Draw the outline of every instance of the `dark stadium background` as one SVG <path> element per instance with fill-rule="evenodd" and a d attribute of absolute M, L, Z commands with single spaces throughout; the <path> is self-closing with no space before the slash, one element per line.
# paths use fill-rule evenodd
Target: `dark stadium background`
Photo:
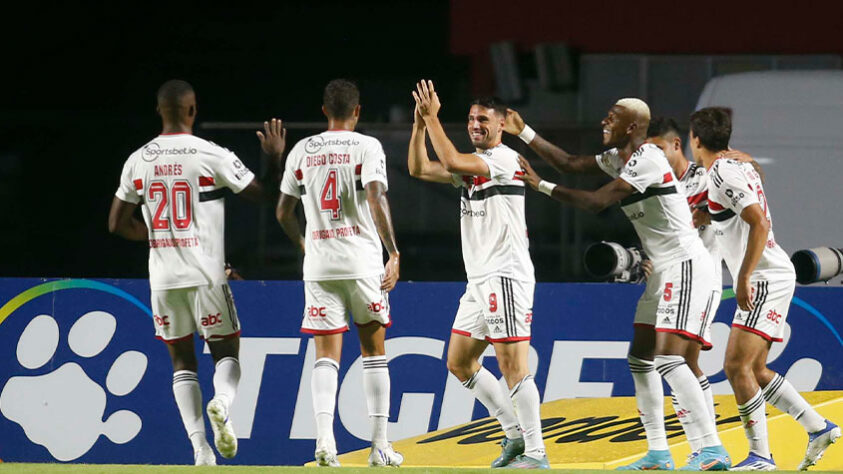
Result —
<path fill-rule="evenodd" d="M 363 121 L 386 123 L 404 110 L 409 131 L 410 91 L 417 78 L 434 78 L 443 98 L 442 119 L 453 124 L 450 135 L 466 150 L 462 123 L 470 97 L 495 91 L 489 44 L 511 40 L 518 50 L 521 74 L 535 76 L 530 53 L 537 42 L 566 42 L 573 56 L 589 53 L 700 54 L 843 54 L 843 21 L 838 2 L 817 2 L 798 10 L 731 1 L 718 8 L 710 3 L 679 3 L 661 0 L 644 3 L 551 1 L 454 1 L 411 2 L 279 2 L 211 8 L 205 4 L 37 3 L 14 14 L 6 12 L 0 34 L 3 57 L 0 104 L 0 239 L 2 276 L 88 277 L 146 277 L 146 247 L 107 234 L 106 216 L 124 159 L 159 131 L 154 100 L 156 87 L 173 76 L 191 81 L 198 93 L 199 122 L 260 121 L 273 116 L 296 122 L 320 122 L 321 89 L 330 78 L 347 77 L 358 81 L 362 93 Z M 459 241 L 457 192 L 440 186 L 409 183 L 391 193 L 405 280 L 464 280 Z M 633 244 L 631 228 L 615 209 L 596 217 L 569 210 L 566 215 L 544 198 L 531 193 L 527 198 L 533 255 L 540 281 L 585 279 L 577 253 L 589 242 L 605 238 Z M 228 257 L 249 278 L 294 279 L 300 276 L 298 259 L 271 219 L 271 208 L 259 209 L 229 197 L 227 227 Z M 560 114 L 547 134 L 572 151 L 599 151 L 598 122 Z M 254 168 L 259 147 L 251 132 L 197 128 L 196 134 L 229 146 Z M 437 211 L 441 221 L 432 226 L 419 218 L 420 206 L 447 201 Z M 391 181 L 398 185 L 404 156 L 399 148 L 389 152 Z M 567 224 L 574 221 L 584 230 L 574 246 Z M 290 131 L 289 142 L 315 131 Z M 580 186 L 597 185 L 594 180 L 577 180 Z"/>

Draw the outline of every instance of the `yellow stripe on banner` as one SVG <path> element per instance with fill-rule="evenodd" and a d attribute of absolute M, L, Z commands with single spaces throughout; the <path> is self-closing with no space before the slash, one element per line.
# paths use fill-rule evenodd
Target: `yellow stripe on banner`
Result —
<path fill-rule="evenodd" d="M 551 467 L 561 469 L 611 469 L 638 459 L 647 452 L 646 440 L 633 397 L 600 398 L 559 400 L 541 405 L 543 434 Z M 463 425 L 395 442 L 393 447 L 404 455 L 406 467 L 460 467 L 487 468 L 500 452 L 499 442 L 504 436 L 495 419 L 488 418 Z M 780 469 L 794 470 L 802 459 L 807 443 L 807 436 L 801 426 L 789 416 L 768 405 L 768 430 L 772 452 Z M 736 464 L 746 456 L 748 449 L 734 399 L 731 395 L 717 395 L 715 399 L 718 428 L 722 441 Z M 683 465 L 690 449 L 670 403 L 670 398 L 665 398 L 666 428 L 672 453 L 679 466 Z M 843 420 L 843 391 L 825 391 L 802 394 L 824 416 L 839 423 Z M 843 469 L 843 446 L 832 446 L 816 469 L 831 470 Z M 368 448 L 338 456 L 343 466 L 367 466 Z"/>

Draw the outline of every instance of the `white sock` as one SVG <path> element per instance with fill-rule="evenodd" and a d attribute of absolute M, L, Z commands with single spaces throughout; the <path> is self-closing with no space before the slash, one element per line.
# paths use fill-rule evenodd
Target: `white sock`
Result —
<path fill-rule="evenodd" d="M 386 355 L 363 357 L 363 385 L 367 403 L 369 416 L 372 423 L 372 445 L 379 448 L 384 448 L 388 445 L 387 432 L 387 423 L 389 415 L 390 401 L 390 379 Z"/>
<path fill-rule="evenodd" d="M 689 441 L 698 440 L 702 448 L 721 445 L 714 422 L 709 415 L 702 389 L 699 382 L 685 362 L 683 357 L 675 355 L 656 355 L 654 362 L 657 371 L 667 382 L 676 396 L 679 404 L 686 412 L 687 426 L 686 435 Z"/>
<path fill-rule="evenodd" d="M 336 452 L 336 445 L 333 432 L 333 423 L 336 399 L 339 363 L 329 358 L 320 358 L 315 363 L 311 378 L 312 400 L 316 423 L 317 439 L 317 449 L 325 449 L 331 452 Z"/>
<path fill-rule="evenodd" d="M 760 388 L 755 395 L 745 403 L 738 405 L 738 410 L 744 429 L 746 437 L 749 443 L 749 450 L 754 453 L 765 458 L 770 458 L 770 453 L 768 441 L 766 417 L 765 409 L 766 404 Z"/>
<path fill-rule="evenodd" d="M 643 360 L 629 354 L 628 363 L 634 383 L 636 401 L 642 424 L 645 429 L 648 445 L 648 450 L 667 450 L 668 446 L 666 438 L 664 419 L 664 398 L 663 387 L 661 378 L 655 370 L 653 361 Z"/>
<path fill-rule="evenodd" d="M 240 378 L 241 372 L 239 361 L 236 357 L 226 357 L 221 359 L 216 363 L 213 382 L 215 393 L 214 397 L 221 399 L 225 402 L 229 409 L 235 397 Z"/>
<path fill-rule="evenodd" d="M 674 393 L 671 397 L 673 407 L 679 421 L 683 428 L 686 433 L 691 429 L 688 425 L 688 420 L 685 412 L 679 404 L 676 396 Z M 689 444 L 692 452 L 697 452 L 701 449 L 700 440 L 698 439 L 688 439 Z"/>
<path fill-rule="evenodd" d="M 776 374 L 772 381 L 763 388 L 763 396 L 769 403 L 781 411 L 787 413 L 800 423 L 807 432 L 811 433 L 822 430 L 825 426 L 825 419 L 814 410 L 811 406 L 795 389 L 786 379 L 779 374 Z"/>
<path fill-rule="evenodd" d="M 716 414 L 715 410 L 713 392 L 710 385 L 709 381 L 705 375 L 701 375 L 698 379 L 705 398 L 707 408 L 709 412 L 710 418 L 714 421 L 716 427 Z"/>
<path fill-rule="evenodd" d="M 462 384 L 471 391 L 475 398 L 479 400 L 493 417 L 498 420 L 507 438 L 512 439 L 522 438 L 522 433 L 513 406 L 512 401 L 505 396 L 497 379 L 488 370 L 481 366 L 479 370 Z"/>
<path fill-rule="evenodd" d="M 202 406 L 202 396 L 196 372 L 185 370 L 175 371 L 173 377 L 173 391 L 176 403 L 188 436 L 195 452 L 208 444 L 206 437 Z"/>
<path fill-rule="evenodd" d="M 524 454 L 535 459 L 543 459 L 546 455 L 541 429 L 540 406 L 540 396 L 532 375 L 528 375 L 515 385 L 510 392 L 510 397 L 514 406 L 515 412 L 522 429 L 525 446 Z"/>

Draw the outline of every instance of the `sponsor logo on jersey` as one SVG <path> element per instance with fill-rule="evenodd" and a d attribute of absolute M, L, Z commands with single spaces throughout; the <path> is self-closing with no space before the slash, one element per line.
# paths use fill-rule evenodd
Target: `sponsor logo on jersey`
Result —
<path fill-rule="evenodd" d="M 642 209 L 642 211 L 632 213 L 627 216 L 630 221 L 634 221 L 641 218 L 645 217 L 645 213 Z"/>
<path fill-rule="evenodd" d="M 772 321 L 773 323 L 778 324 L 781 322 L 782 315 L 774 310 L 775 309 L 773 309 L 768 312 L 766 316 L 768 320 Z"/>
<path fill-rule="evenodd" d="M 210 314 L 206 316 L 201 318 L 201 323 L 203 327 L 214 326 L 220 325 L 223 321 L 221 316 L 221 312 L 216 314 Z"/>
<path fill-rule="evenodd" d="M 325 146 L 356 146 L 360 144 L 359 141 L 352 138 L 338 139 L 326 139 L 320 135 L 317 135 L 309 138 L 305 144 L 305 149 L 306 153 L 312 154 L 316 153 Z"/>
<path fill-rule="evenodd" d="M 319 318 L 319 317 L 323 318 L 327 317 L 326 307 L 321 307 L 311 306 L 306 308 L 305 312 L 308 317 L 315 318 Z"/>
<path fill-rule="evenodd" d="M 144 161 L 151 162 L 155 160 L 160 156 L 177 156 L 193 154 L 197 154 L 197 148 L 185 147 L 162 148 L 156 141 L 148 144 L 142 149 L 141 156 Z"/>
<path fill-rule="evenodd" d="M 168 315 L 158 316 L 160 315 L 154 315 L 153 317 L 156 324 L 156 325 L 164 327 L 165 326 L 169 326 L 170 324 Z"/>
<path fill-rule="evenodd" d="M 482 209 L 476 210 L 468 209 L 465 201 L 461 201 L 460 217 L 486 217 L 486 210 Z"/>

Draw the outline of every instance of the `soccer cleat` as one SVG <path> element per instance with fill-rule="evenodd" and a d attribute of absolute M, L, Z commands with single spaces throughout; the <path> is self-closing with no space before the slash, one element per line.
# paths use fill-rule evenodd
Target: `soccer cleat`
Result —
<path fill-rule="evenodd" d="M 506 467 L 511 461 L 524 452 L 525 446 L 523 437 L 514 439 L 504 438 L 501 443 L 501 447 L 502 447 L 500 456 L 491 463 L 491 468 L 499 468 Z"/>
<path fill-rule="evenodd" d="M 213 398 L 207 405 L 207 412 L 214 435 L 214 440 L 217 451 L 225 458 L 233 458 L 237 453 L 238 445 L 238 441 L 233 429 L 228 413 L 228 407 L 223 401 L 217 398 Z"/>
<path fill-rule="evenodd" d="M 768 459 L 758 455 L 750 451 L 746 459 L 735 465 L 729 470 L 736 471 L 772 471 L 777 469 L 775 462 L 772 456 Z"/>
<path fill-rule="evenodd" d="M 318 449 L 315 453 L 315 461 L 318 467 L 341 467 L 340 463 L 337 458 L 337 453 L 333 452 L 323 449 Z"/>
<path fill-rule="evenodd" d="M 731 460 L 728 453 L 722 445 L 717 446 L 703 448 L 694 456 L 689 460 L 687 464 L 679 469 L 686 471 L 727 471 L 731 466 Z"/>
<path fill-rule="evenodd" d="M 216 466 L 216 459 L 212 449 L 207 444 L 198 450 L 194 452 L 194 458 L 196 466 Z"/>
<path fill-rule="evenodd" d="M 841 430 L 837 425 L 825 419 L 826 425 L 822 430 L 813 433 L 809 433 L 809 440 L 805 456 L 802 462 L 798 465 L 798 470 L 806 470 L 811 466 L 815 465 L 822 457 L 826 449 L 832 444 L 836 442 L 841 436 Z"/>
<path fill-rule="evenodd" d="M 380 448 L 373 446 L 370 453 L 368 460 L 369 467 L 398 467 L 402 464 L 404 459 L 403 455 L 393 449 L 391 444 L 387 444 L 386 447 Z"/>
<path fill-rule="evenodd" d="M 674 470 L 675 464 L 669 450 L 650 450 L 644 457 L 628 465 L 620 466 L 615 469 L 617 470 Z"/>
<path fill-rule="evenodd" d="M 546 456 L 544 456 L 540 459 L 533 458 L 524 454 L 520 454 L 513 459 L 510 463 L 506 465 L 506 468 L 521 469 L 550 469 L 550 465 Z"/>

